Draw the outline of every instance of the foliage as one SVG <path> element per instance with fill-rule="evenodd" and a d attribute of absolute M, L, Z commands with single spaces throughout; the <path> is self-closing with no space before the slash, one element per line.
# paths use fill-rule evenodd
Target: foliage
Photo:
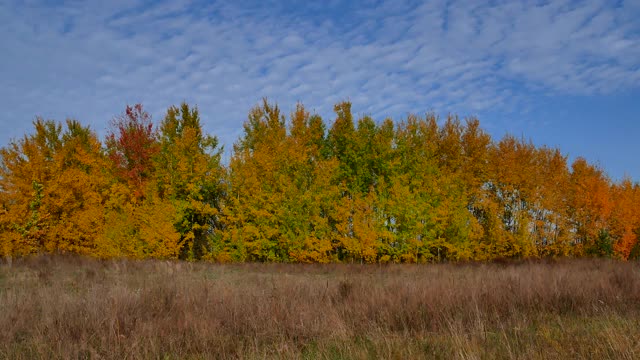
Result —
<path fill-rule="evenodd" d="M 148 180 L 153 172 L 153 157 L 158 151 L 157 135 L 153 128 L 150 114 L 146 112 L 141 104 L 137 104 L 132 107 L 128 105 L 124 113 L 114 118 L 111 124 L 112 128 L 105 141 L 107 153 L 112 165 L 113 174 L 117 179 L 126 183 L 134 190 L 133 195 L 136 200 L 144 196 L 144 189 Z"/>
<path fill-rule="evenodd" d="M 303 262 L 427 262 L 573 256 L 599 256 L 623 259 L 640 257 L 640 185 L 627 178 L 615 183 L 599 168 L 578 157 L 571 165 L 558 149 L 534 146 L 531 142 L 508 135 L 496 142 L 482 129 L 477 119 L 437 118 L 434 114 L 410 115 L 400 123 L 387 119 L 379 122 L 367 115 L 355 118 L 348 101 L 335 105 L 335 120 L 329 125 L 299 104 L 289 116 L 266 100 L 251 110 L 226 166 L 221 163 L 222 150 L 216 137 L 205 132 L 198 109 L 185 103 L 170 107 L 157 128 L 142 105 L 127 106 L 123 114 L 116 116 L 103 143 L 91 129 L 72 119 L 63 123 L 37 118 L 32 133 L 0 149 L 0 253 L 7 256 L 46 252 L 80 253 L 98 257 L 177 258 L 189 260 Z"/>
<path fill-rule="evenodd" d="M 188 104 L 182 103 L 180 107 L 170 107 L 160 126 L 160 150 L 155 160 L 155 176 L 157 180 L 157 188 L 160 198 L 172 202 L 176 214 L 175 227 L 180 235 L 182 246 L 179 256 L 184 259 L 196 259 L 205 256 L 211 249 L 209 244 L 210 238 L 219 229 L 218 212 L 222 194 L 220 157 L 221 151 L 218 147 L 218 139 L 203 133 L 198 108 L 190 108 Z"/>
<path fill-rule="evenodd" d="M 74 120 L 68 120 L 64 132 L 61 124 L 50 120 L 37 119 L 34 123 L 35 133 L 9 145 L 1 150 L 2 163 L 1 172 L 1 198 L 4 215 L 0 221 L 3 230 L 0 237 L 4 254 L 25 254 L 41 252 L 66 252 L 95 255 L 98 247 L 97 240 L 103 228 L 103 214 L 102 209 L 103 193 L 107 186 L 104 171 L 106 160 L 102 154 L 99 141 L 91 130 Z"/>

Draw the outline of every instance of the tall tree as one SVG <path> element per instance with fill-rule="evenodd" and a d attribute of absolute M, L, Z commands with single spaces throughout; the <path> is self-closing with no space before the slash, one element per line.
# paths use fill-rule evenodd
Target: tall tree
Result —
<path fill-rule="evenodd" d="M 535 173 L 532 177 L 534 181 L 531 191 L 531 197 L 529 213 L 531 218 L 530 229 L 532 239 L 537 248 L 540 255 L 567 256 L 572 252 L 571 243 L 571 234 L 567 217 L 568 211 L 569 173 L 566 156 L 562 155 L 559 150 L 543 147 L 536 150 L 536 165 L 534 169 Z"/>
<path fill-rule="evenodd" d="M 617 256 L 623 259 L 628 259 L 632 251 L 638 244 L 639 239 L 637 230 L 640 229 L 640 186 L 634 185 L 629 178 L 625 178 L 618 184 L 613 184 L 611 191 L 612 203 L 612 211 L 609 226 L 614 243 L 614 249 Z"/>
<path fill-rule="evenodd" d="M 158 193 L 155 161 L 160 151 L 160 144 L 157 132 L 154 128 L 150 114 L 146 112 L 140 103 L 132 107 L 127 105 L 125 112 L 114 119 L 111 124 L 112 128 L 106 139 L 106 151 L 111 164 L 112 179 L 105 211 L 105 219 L 106 225 L 103 240 L 106 257 L 124 256 L 140 258 L 176 258 L 185 241 L 174 228 L 177 218 L 178 206 Z"/>
<path fill-rule="evenodd" d="M 300 104 L 291 115 L 288 132 L 284 117 L 277 106 L 271 105 L 264 101 L 262 106 L 253 108 L 245 125 L 245 134 L 234 147 L 234 152 L 230 165 L 229 182 L 230 190 L 224 207 L 225 223 L 224 236 L 221 240 L 219 257 L 226 259 L 243 259 L 263 261 L 330 261 L 333 250 L 331 224 L 336 219 L 334 205 L 339 194 L 336 186 L 331 184 L 338 165 L 335 161 L 327 158 L 324 153 L 324 124 L 319 116 L 311 116 Z"/>
<path fill-rule="evenodd" d="M 609 231 L 608 225 L 610 218 L 612 207 L 610 192 L 610 181 L 602 170 L 590 164 L 583 158 L 577 158 L 572 165 L 572 171 L 570 176 L 569 207 L 568 213 L 574 235 L 573 241 L 577 245 L 576 254 L 590 253 L 599 254 L 601 246 L 606 244 L 600 244 L 598 240 L 607 240 L 601 234 Z"/>
<path fill-rule="evenodd" d="M 111 162 L 114 175 L 119 179 L 127 184 L 132 191 L 134 197 L 137 201 L 143 197 L 147 181 L 153 175 L 153 159 L 159 150 L 157 134 L 153 127 L 150 114 L 144 110 L 140 103 L 133 106 L 127 105 L 124 113 L 114 118 L 111 124 L 111 129 L 106 138 L 107 153 Z"/>
<path fill-rule="evenodd" d="M 35 132 L 1 150 L 2 165 L 1 169 L 1 202 L 5 214 L 0 222 L 3 229 L 1 236 L 5 253 L 25 254 L 36 252 L 68 252 L 86 254 L 95 254 L 99 252 L 99 239 L 103 226 L 103 193 L 108 185 L 104 170 L 106 163 L 101 151 L 101 145 L 94 133 L 88 127 L 84 127 L 76 120 L 67 120 L 64 132 L 62 125 L 54 121 L 38 119 L 34 122 Z"/>
<path fill-rule="evenodd" d="M 392 235 L 385 251 L 395 261 L 430 261 L 438 258 L 438 255 L 446 256 L 447 248 L 441 238 L 443 227 L 438 217 L 437 210 L 441 203 L 438 184 L 441 178 L 441 174 L 438 164 L 438 128 L 435 116 L 428 115 L 425 119 L 412 115 L 407 120 L 397 126 L 394 136 L 394 156 L 392 174 L 388 190 L 382 189 L 380 198 L 385 207 L 385 227 Z"/>
<path fill-rule="evenodd" d="M 220 163 L 222 149 L 218 147 L 217 138 L 204 133 L 197 108 L 190 108 L 188 104 L 182 103 L 180 107 L 170 106 L 160 128 L 160 150 L 155 159 L 157 186 L 160 197 L 171 201 L 176 208 L 177 216 L 175 226 L 181 237 L 182 244 L 181 257 L 185 259 L 198 259 L 208 254 L 211 250 L 209 242 L 212 236 L 217 236 L 216 232 L 220 230 L 219 221 L 219 209 L 222 195 L 222 180 L 223 170 Z"/>
<path fill-rule="evenodd" d="M 357 192 L 360 184 L 356 181 L 357 177 L 358 157 L 355 138 L 356 136 L 350 102 L 342 102 L 334 106 L 334 110 L 337 116 L 328 134 L 328 143 L 332 157 L 338 160 L 339 164 L 339 180 L 347 189 L 347 196 Z"/>

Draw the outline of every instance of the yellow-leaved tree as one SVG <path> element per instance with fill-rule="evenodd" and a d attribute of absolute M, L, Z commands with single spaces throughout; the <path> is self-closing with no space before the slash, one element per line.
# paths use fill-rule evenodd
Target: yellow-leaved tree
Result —
<path fill-rule="evenodd" d="M 197 107 L 191 108 L 185 102 L 178 107 L 173 106 L 168 109 L 160 127 L 160 149 L 155 158 L 155 176 L 158 194 L 163 201 L 169 201 L 175 209 L 175 229 L 180 235 L 180 258 L 192 260 L 209 257 L 214 250 L 212 240 L 221 235 L 220 230 L 219 209 L 223 193 L 222 181 L 223 171 L 220 162 L 221 150 L 218 146 L 218 139 L 204 133 L 202 127 Z"/>
<path fill-rule="evenodd" d="M 158 194 L 158 186 L 156 185 L 154 159 L 160 151 L 160 145 L 149 114 L 139 104 L 132 107 L 128 106 L 123 114 L 115 118 L 106 141 L 106 151 L 110 161 L 110 181 L 107 199 L 105 203 L 105 228 L 100 240 L 100 257 L 164 258 L 177 258 L 183 246 L 184 240 L 176 230 L 174 226 L 178 219 L 178 213 L 175 205 L 169 200 Z"/>
<path fill-rule="evenodd" d="M 227 179 L 228 194 L 222 209 L 225 229 L 219 239 L 217 259 L 222 260 L 277 261 L 282 262 L 328 262 L 331 258 L 333 249 L 331 228 L 336 216 L 334 207 L 338 196 L 337 189 L 332 182 L 338 164 L 323 153 L 325 134 L 324 124 L 319 116 L 311 115 L 299 104 L 291 115 L 288 129 L 286 120 L 277 105 L 271 105 L 265 99 L 262 105 L 253 109 L 244 125 L 245 134 L 235 145 Z"/>
<path fill-rule="evenodd" d="M 2 162 L 0 173 L 0 193 L 3 215 L 0 221 L 2 250 L 6 255 L 48 252 L 60 252 L 86 254 L 95 254 L 99 245 L 96 241 L 103 230 L 103 193 L 107 185 L 105 170 L 106 160 L 102 154 L 100 142 L 92 131 L 75 120 L 67 120 L 65 130 L 60 123 L 50 120 L 37 119 L 34 123 L 35 133 L 13 142 L 0 151 Z"/>

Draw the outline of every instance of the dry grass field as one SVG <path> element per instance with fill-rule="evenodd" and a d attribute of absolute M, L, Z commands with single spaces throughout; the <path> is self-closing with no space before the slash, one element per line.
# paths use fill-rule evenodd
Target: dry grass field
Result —
<path fill-rule="evenodd" d="M 640 263 L 602 260 L 573 260 L 492 264 L 391 265 L 387 266 L 251 264 L 223 265 L 200 263 L 149 261 L 101 261 L 78 257 L 40 256 L 0 264 L 0 358 L 21 359 L 55 358 L 74 359 L 251 359 L 274 358 L 311 359 L 407 359 L 411 358 L 474 359 L 640 359 Z"/>

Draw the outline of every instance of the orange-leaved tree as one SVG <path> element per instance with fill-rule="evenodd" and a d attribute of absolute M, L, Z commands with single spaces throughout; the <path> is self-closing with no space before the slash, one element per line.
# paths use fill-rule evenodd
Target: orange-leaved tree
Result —
<path fill-rule="evenodd" d="M 575 254 L 582 255 L 610 256 L 614 252 L 609 235 L 609 224 L 612 208 L 610 188 L 610 181 L 603 171 L 595 166 L 590 164 L 583 158 L 578 158 L 573 163 L 570 178 L 570 186 L 568 200 L 568 215 L 573 235 L 573 241 L 576 246 Z"/>
<path fill-rule="evenodd" d="M 620 258 L 625 259 L 629 258 L 633 249 L 638 246 L 639 236 L 637 229 L 640 229 L 640 185 L 632 183 L 629 178 L 625 178 L 618 184 L 613 184 L 611 191 L 612 203 L 612 210 L 609 227 L 613 242 L 615 254 Z"/>

